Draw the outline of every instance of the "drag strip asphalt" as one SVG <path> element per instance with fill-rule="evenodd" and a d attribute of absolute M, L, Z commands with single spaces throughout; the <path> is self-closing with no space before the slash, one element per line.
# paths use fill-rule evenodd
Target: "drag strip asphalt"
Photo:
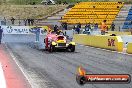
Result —
<path fill-rule="evenodd" d="M 46 51 L 40 51 L 32 48 L 27 45 L 29 44 L 23 43 L 6 43 L 8 48 L 12 52 L 16 59 L 19 63 L 24 72 L 25 72 L 29 82 L 33 88 L 132 88 L 132 83 L 128 84 L 87 84 L 83 86 L 78 85 L 76 82 L 76 77 L 77 67 L 81 65 L 86 69 L 88 73 L 101 74 L 112 74 L 110 73 L 117 74 L 128 74 L 132 75 L 132 56 L 130 55 L 125 55 L 114 52 L 99 50 L 99 49 L 82 46 L 77 45 L 76 48 L 76 52 L 72 53 L 68 52 L 56 52 L 50 53 Z"/>

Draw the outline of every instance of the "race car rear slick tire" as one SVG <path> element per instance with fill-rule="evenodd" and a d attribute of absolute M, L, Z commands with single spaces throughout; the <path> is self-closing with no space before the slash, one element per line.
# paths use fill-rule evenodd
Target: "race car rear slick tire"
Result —
<path fill-rule="evenodd" d="M 71 45 L 69 49 L 70 49 L 71 52 L 74 52 L 75 50 L 75 45 Z"/>
<path fill-rule="evenodd" d="M 55 46 L 51 45 L 50 46 L 49 52 L 55 52 Z"/>

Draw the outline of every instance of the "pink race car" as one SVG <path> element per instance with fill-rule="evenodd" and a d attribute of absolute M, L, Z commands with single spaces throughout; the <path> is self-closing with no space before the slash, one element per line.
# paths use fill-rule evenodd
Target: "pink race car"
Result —
<path fill-rule="evenodd" d="M 57 50 L 58 49 L 63 49 L 71 51 L 69 52 L 74 52 L 75 50 L 75 42 L 68 42 L 66 37 L 63 35 L 52 34 L 48 34 L 44 40 L 45 45 L 45 49 L 49 51 L 49 52 L 53 52 Z"/>

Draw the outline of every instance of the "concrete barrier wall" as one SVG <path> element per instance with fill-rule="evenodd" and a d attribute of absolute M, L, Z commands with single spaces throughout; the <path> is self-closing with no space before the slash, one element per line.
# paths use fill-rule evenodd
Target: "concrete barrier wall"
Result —
<path fill-rule="evenodd" d="M 132 54 L 132 43 L 128 43 L 127 48 L 127 53 Z"/>
<path fill-rule="evenodd" d="M 103 35 L 105 36 L 99 35 L 93 35 L 79 34 L 80 35 L 76 34 L 73 36 L 73 41 L 79 44 L 87 45 L 95 47 L 107 49 L 114 50 L 121 52 L 123 51 L 123 42 L 120 36 L 107 36 Z"/>
<path fill-rule="evenodd" d="M 35 42 L 36 40 L 36 35 L 32 34 L 17 34 L 19 35 L 15 34 L 5 34 L 2 39 L 2 42 L 15 42 L 22 43 Z M 44 42 L 43 41 L 45 37 L 45 35 L 40 35 L 40 42 Z"/>

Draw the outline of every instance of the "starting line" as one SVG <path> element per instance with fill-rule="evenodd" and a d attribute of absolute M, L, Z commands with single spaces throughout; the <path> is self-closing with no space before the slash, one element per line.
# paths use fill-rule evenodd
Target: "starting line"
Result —
<path fill-rule="evenodd" d="M 6 82 L 4 74 L 1 63 L 0 64 L 0 88 L 6 88 Z"/>

